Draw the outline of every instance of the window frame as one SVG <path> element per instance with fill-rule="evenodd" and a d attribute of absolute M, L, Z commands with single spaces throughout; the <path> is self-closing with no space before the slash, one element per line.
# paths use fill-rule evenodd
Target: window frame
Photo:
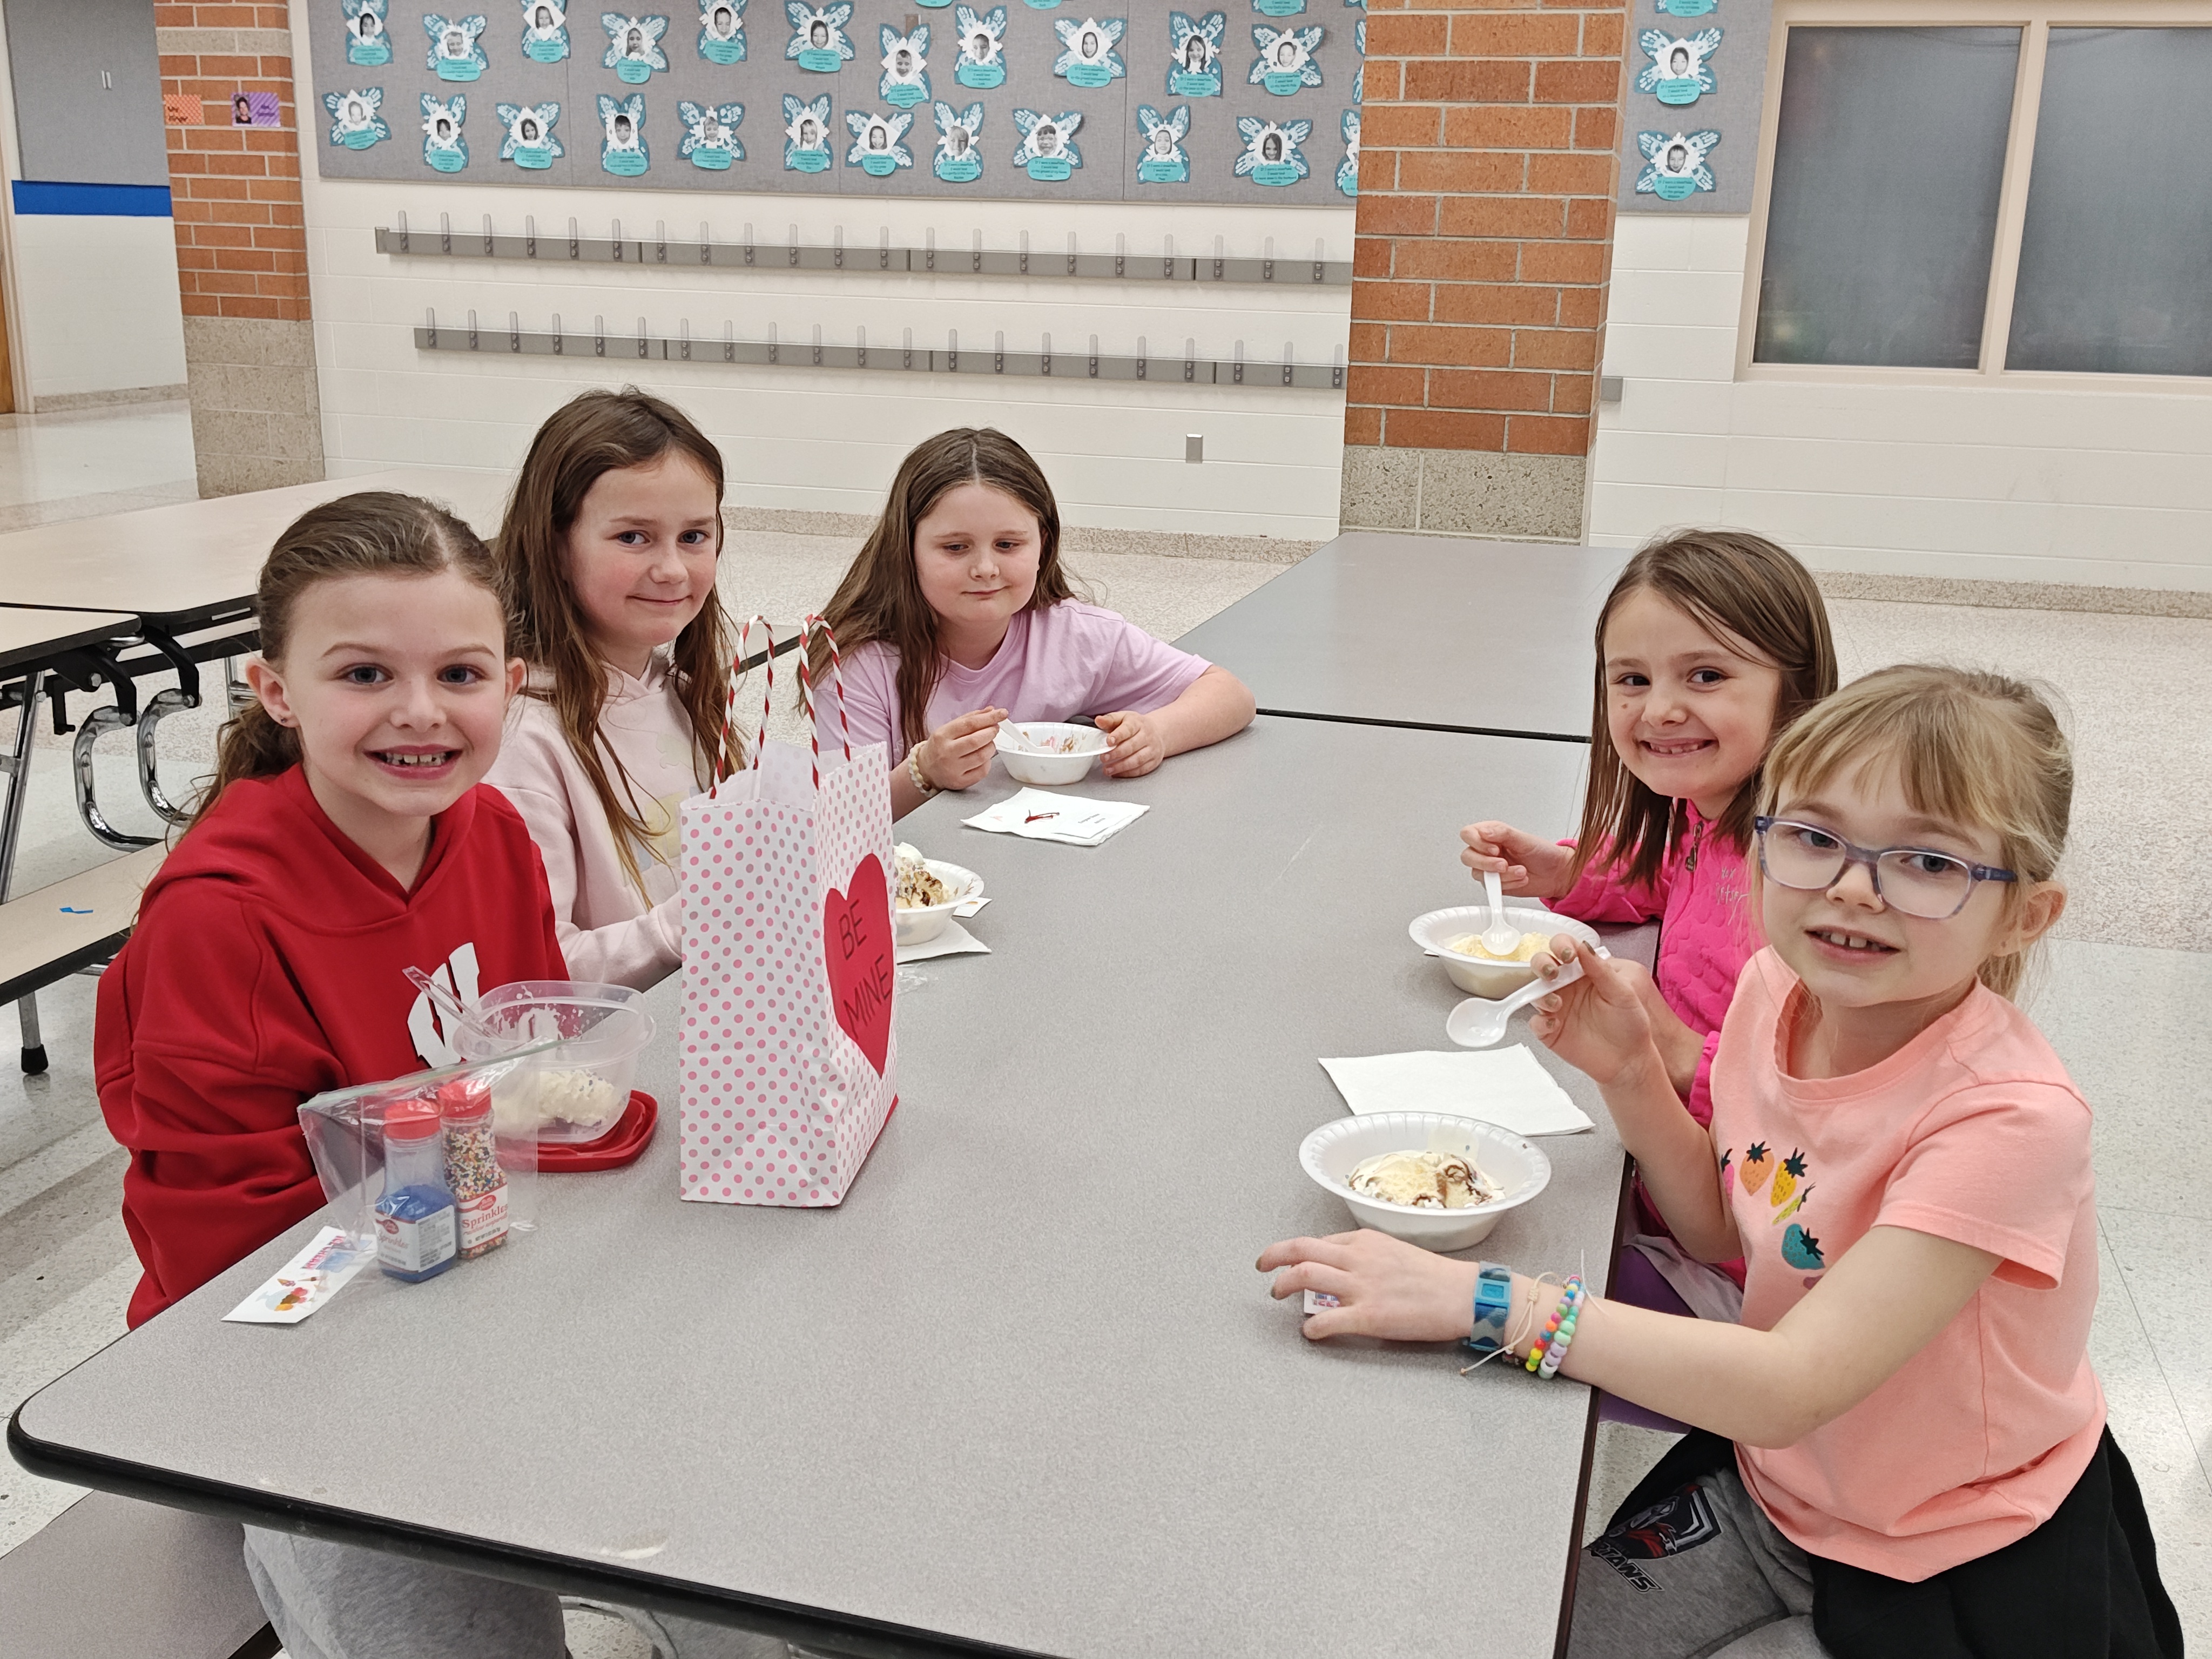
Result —
<path fill-rule="evenodd" d="M 1864 385 L 1984 386 L 2054 390 L 2126 389 L 2195 395 L 2212 394 L 2212 377 L 2055 370 L 2011 370 L 2006 365 L 2050 28 L 2212 27 L 2212 0 L 2126 0 L 2104 6 L 2096 0 L 1944 0 L 1922 9 L 1905 0 L 1774 0 L 1737 338 L 1736 380 Z M 1789 31 L 1790 27 L 2018 27 L 2021 36 L 1978 366 L 1973 368 L 1905 368 L 1878 365 L 1760 363 L 1753 361 Z"/>

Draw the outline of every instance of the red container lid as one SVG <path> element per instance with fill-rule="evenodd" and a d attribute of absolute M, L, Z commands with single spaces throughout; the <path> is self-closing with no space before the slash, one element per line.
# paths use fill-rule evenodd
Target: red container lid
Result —
<path fill-rule="evenodd" d="M 437 1106 L 431 1102 L 416 1099 L 398 1103 L 386 1108 L 384 1118 L 384 1131 L 386 1140 L 418 1140 L 434 1137 L 441 1130 L 441 1114 Z"/>
<path fill-rule="evenodd" d="M 436 1091 L 438 1109 L 448 1119 L 483 1116 L 489 1113 L 492 1104 L 490 1091 L 479 1079 L 454 1079 L 441 1085 Z"/>

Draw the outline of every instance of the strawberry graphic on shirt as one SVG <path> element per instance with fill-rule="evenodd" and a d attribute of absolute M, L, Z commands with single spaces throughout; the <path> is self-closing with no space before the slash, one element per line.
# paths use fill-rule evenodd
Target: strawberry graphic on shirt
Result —
<path fill-rule="evenodd" d="M 1775 1164 L 1770 1152 L 1765 1143 L 1753 1143 L 1746 1151 L 1740 1171 L 1739 1180 L 1741 1188 L 1747 1194 L 1756 1194 L 1763 1189 L 1774 1172 Z"/>
<path fill-rule="evenodd" d="M 1793 1223 L 1788 1226 L 1780 1246 L 1783 1258 L 1789 1266 L 1802 1270 L 1819 1271 L 1825 1267 L 1825 1261 L 1817 1238 L 1804 1231 L 1802 1225 Z"/>
<path fill-rule="evenodd" d="M 1719 1171 L 1720 1184 L 1725 1199 L 1732 1194 L 1735 1172 L 1733 1162 L 1734 1154 L 1732 1150 L 1724 1151 Z"/>

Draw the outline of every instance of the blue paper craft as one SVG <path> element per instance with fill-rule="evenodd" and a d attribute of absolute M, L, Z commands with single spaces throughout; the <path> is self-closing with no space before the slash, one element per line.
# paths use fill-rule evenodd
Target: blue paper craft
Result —
<path fill-rule="evenodd" d="M 1003 4 L 983 15 L 963 4 L 955 11 L 958 33 L 958 57 L 953 77 L 961 86 L 985 91 L 1004 84 L 1007 72 L 1003 51 L 1008 15 Z"/>
<path fill-rule="evenodd" d="M 469 153 L 463 129 L 466 108 L 465 94 L 455 93 L 449 100 L 442 102 L 427 92 L 420 96 L 424 137 L 424 161 L 435 170 L 449 173 L 460 171 L 467 166 Z"/>
<path fill-rule="evenodd" d="M 1079 23 L 1070 20 L 1057 20 L 1053 26 L 1064 48 L 1054 63 L 1053 74 L 1067 80 L 1072 86 L 1096 90 L 1126 75 L 1126 67 L 1116 48 L 1127 25 L 1122 18 L 1097 19 L 1087 17 Z"/>
<path fill-rule="evenodd" d="M 1240 117 L 1235 124 L 1246 146 L 1232 168 L 1237 176 L 1251 178 L 1255 183 L 1273 187 L 1288 186 L 1309 176 L 1310 167 L 1299 148 L 1310 134 L 1311 123 L 1302 119 L 1279 124 L 1253 117 Z"/>
<path fill-rule="evenodd" d="M 727 171 L 734 160 L 744 160 L 744 151 L 734 131 L 744 119 L 744 106 L 735 102 L 704 106 L 686 100 L 678 101 L 678 116 L 686 131 L 679 148 L 679 155 L 701 170 Z"/>
<path fill-rule="evenodd" d="M 343 0 L 343 10 L 346 20 L 346 58 L 350 65 L 377 68 L 391 62 L 392 50 L 386 25 L 389 0 Z"/>
<path fill-rule="evenodd" d="M 1306 0 L 1253 0 L 1254 9 L 1263 15 L 1278 18 L 1303 14 L 1306 9 Z"/>
<path fill-rule="evenodd" d="M 1226 24 L 1225 13 L 1214 11 L 1195 20 L 1182 12 L 1171 12 L 1169 20 L 1170 57 L 1166 76 L 1166 88 L 1170 95 L 1188 98 L 1218 96 L 1221 89 L 1220 47 Z"/>
<path fill-rule="evenodd" d="M 452 19 L 431 13 L 421 20 L 429 40 L 426 65 L 443 82 L 472 82 L 479 78 L 488 65 L 480 39 L 488 24 L 485 15 L 479 14 Z"/>
<path fill-rule="evenodd" d="M 1145 138 L 1137 168 L 1138 179 L 1148 184 L 1187 184 L 1189 175 L 1188 159 L 1182 144 L 1190 126 L 1189 106 L 1179 106 L 1165 117 L 1149 105 L 1139 105 L 1137 112 L 1137 124 Z"/>
<path fill-rule="evenodd" d="M 785 0 L 785 10 L 793 33 L 787 46 L 787 60 L 795 60 L 801 70 L 816 73 L 834 73 L 856 55 L 844 28 L 855 9 L 850 0 L 836 0 L 817 9 L 806 4 L 806 0 Z"/>
<path fill-rule="evenodd" d="M 495 113 L 505 131 L 499 157 L 528 171 L 550 169 L 553 161 L 565 155 L 563 147 L 552 131 L 558 119 L 561 107 L 557 101 L 524 106 L 503 102 L 495 105 Z"/>
<path fill-rule="evenodd" d="M 748 55 L 742 17 L 748 0 L 705 0 L 700 14 L 701 33 L 696 45 L 700 56 L 707 61 L 725 67 L 744 60 Z"/>
<path fill-rule="evenodd" d="M 1252 26 L 1251 35 L 1258 52 L 1247 79 L 1249 84 L 1264 86 L 1272 95 L 1290 96 L 1305 88 L 1322 85 L 1322 73 L 1310 56 L 1323 38 L 1324 29 L 1316 24 L 1293 30 L 1278 31 L 1262 25 Z"/>
<path fill-rule="evenodd" d="M 380 86 L 325 94 L 322 100 L 331 118 L 328 143 L 362 151 L 390 137 L 390 129 L 380 113 L 384 91 Z"/>
<path fill-rule="evenodd" d="M 1364 102 L 1364 79 L 1368 17 L 1364 14 L 1355 23 L 1354 40 L 1358 65 L 1355 71 L 1352 90 L 1352 100 L 1355 105 Z"/>
<path fill-rule="evenodd" d="M 1073 169 L 1083 166 L 1081 153 L 1072 139 L 1083 120 L 1080 112 L 1064 112 L 1057 115 L 1017 107 L 1012 116 L 1021 137 L 1013 154 L 1013 164 L 1024 169 L 1031 179 L 1042 182 L 1062 182 L 1071 176 Z"/>
<path fill-rule="evenodd" d="M 921 24 L 908 35 L 887 24 L 879 29 L 883 72 L 878 83 L 879 97 L 898 108 L 909 109 L 933 96 L 927 66 L 931 30 L 927 24 Z"/>
<path fill-rule="evenodd" d="M 784 159 L 785 169 L 808 173 L 824 173 L 831 164 L 829 147 L 830 100 L 826 94 L 809 102 L 786 93 L 782 100 L 787 141 Z"/>
<path fill-rule="evenodd" d="M 1675 107 L 1692 104 L 1702 95 L 1716 91 L 1717 82 L 1706 61 L 1723 40 L 1723 29 L 1712 27 L 1690 37 L 1678 39 L 1656 28 L 1644 31 L 1638 38 L 1638 46 L 1652 61 L 1638 76 L 1634 85 L 1638 91 L 1656 94 L 1661 103 Z"/>
<path fill-rule="evenodd" d="M 1024 0 L 1029 9 L 1039 10 L 1052 10 L 1061 3 L 1061 0 Z"/>
<path fill-rule="evenodd" d="M 567 60 L 570 48 L 564 5 L 558 0 L 520 0 L 520 9 L 525 21 L 520 48 L 526 58 L 543 65 Z"/>
<path fill-rule="evenodd" d="M 847 167 L 859 167 L 871 177 L 882 178 L 913 165 L 912 155 L 902 139 L 914 118 L 909 111 L 886 115 L 848 110 L 845 118 L 852 140 L 846 160 Z"/>
<path fill-rule="evenodd" d="M 1657 0 L 1657 9 L 1662 13 L 1686 19 L 1691 19 L 1707 15 L 1716 9 L 1717 0 Z"/>
<path fill-rule="evenodd" d="M 1336 185 L 1341 194 L 1355 199 L 1358 194 L 1358 179 L 1361 125 L 1361 112 L 1356 109 L 1344 111 L 1341 122 L 1341 131 L 1346 150 L 1336 173 Z"/>
<path fill-rule="evenodd" d="M 933 107 L 939 136 L 932 171 L 940 180 L 955 184 L 973 182 L 981 173 L 981 131 L 985 107 L 979 100 L 957 114 L 948 104 L 939 100 Z"/>
<path fill-rule="evenodd" d="M 603 94 L 598 95 L 597 104 L 603 131 L 602 167 L 608 173 L 621 177 L 635 177 L 647 171 L 650 164 L 649 149 L 642 130 L 645 119 L 644 94 L 634 94 L 621 100 Z"/>
<path fill-rule="evenodd" d="M 601 14 L 601 25 L 609 36 L 609 44 L 603 57 L 603 67 L 614 70 L 619 79 L 629 85 L 644 84 L 655 70 L 666 71 L 671 65 L 660 42 L 670 24 L 669 17 L 660 15 L 641 16 L 607 12 Z"/>
<path fill-rule="evenodd" d="M 1638 136 L 1638 149 L 1648 162 L 1635 183 L 1637 193 L 1653 193 L 1664 201 L 1680 201 L 1698 191 L 1712 191 L 1716 187 L 1714 176 L 1705 158 L 1722 139 L 1717 131 L 1705 130 L 1692 134 L 1640 131 Z"/>

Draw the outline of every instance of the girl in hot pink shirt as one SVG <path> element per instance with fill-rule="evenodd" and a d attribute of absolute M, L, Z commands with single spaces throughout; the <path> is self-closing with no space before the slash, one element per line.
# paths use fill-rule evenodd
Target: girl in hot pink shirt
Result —
<path fill-rule="evenodd" d="M 1051 489 L 1028 451 L 992 428 L 957 428 L 924 441 L 902 462 L 882 516 L 824 612 L 840 645 L 852 741 L 888 745 L 893 815 L 900 817 L 933 793 L 970 787 L 990 770 L 997 726 L 1003 720 L 1056 721 L 1089 715 L 1112 741 L 1103 765 L 1107 776 L 1139 777 L 1173 754 L 1222 740 L 1250 723 L 1255 704 L 1249 691 L 1227 671 L 1163 643 L 1114 613 L 1081 602 L 1060 557 L 1060 518 Z M 818 679 L 828 648 L 817 646 L 814 667 Z"/>
<path fill-rule="evenodd" d="M 1749 963 L 1723 1026 L 1709 1130 L 1681 1111 L 1639 988 L 1617 965 L 1564 937 L 1553 947 L 1585 977 L 1538 1002 L 1537 1036 L 1595 1079 L 1674 1237 L 1707 1261 L 1741 1255 L 1748 1267 L 1741 1326 L 1668 1317 L 1492 1266 L 1444 1258 L 1372 1231 L 1274 1245 L 1260 1259 L 1279 1297 L 1313 1289 L 1336 1300 L 1306 1321 L 1305 1334 L 1450 1339 L 1579 1380 L 1696 1425 L 1617 1513 L 1576 1577 L 1572 1659 L 1674 1659 L 1755 1652 L 1764 1659 L 1885 1659 L 1898 1653 L 1990 1659 L 2179 1659 L 2182 1638 L 2130 1466 L 2112 1437 L 2086 1346 L 2098 1281 L 2089 1110 L 2045 1040 L 2012 1001 L 2026 951 L 2058 920 L 2065 894 L 2053 876 L 2070 815 L 2071 755 L 2050 709 L 2029 688 L 1997 676 L 1916 665 L 1870 674 L 1794 724 L 1769 757 L 1757 830 L 1759 911 L 1768 946 Z"/>
<path fill-rule="evenodd" d="M 1463 829 L 1462 860 L 1473 872 L 1498 872 L 1506 893 L 1543 899 L 1560 914 L 1594 922 L 1662 924 L 1654 976 L 1623 964 L 1644 989 L 1660 1051 L 1688 1114 L 1701 1126 L 1713 1115 L 1709 1079 L 1719 1030 L 1741 969 L 1760 943 L 1748 908 L 1746 860 L 1763 758 L 1780 730 L 1837 687 L 1835 656 L 1823 599 L 1809 573 L 1780 545 L 1746 531 L 1694 530 L 1664 538 L 1638 550 L 1620 576 L 1597 621 L 1590 775 L 1578 840 L 1556 843 L 1494 820 Z M 1613 1293 L 1666 1311 L 1734 1318 L 1743 1274 L 1739 1261 L 1709 1267 L 1686 1256 L 1638 1184 L 1633 1240 L 1622 1252 Z"/>

